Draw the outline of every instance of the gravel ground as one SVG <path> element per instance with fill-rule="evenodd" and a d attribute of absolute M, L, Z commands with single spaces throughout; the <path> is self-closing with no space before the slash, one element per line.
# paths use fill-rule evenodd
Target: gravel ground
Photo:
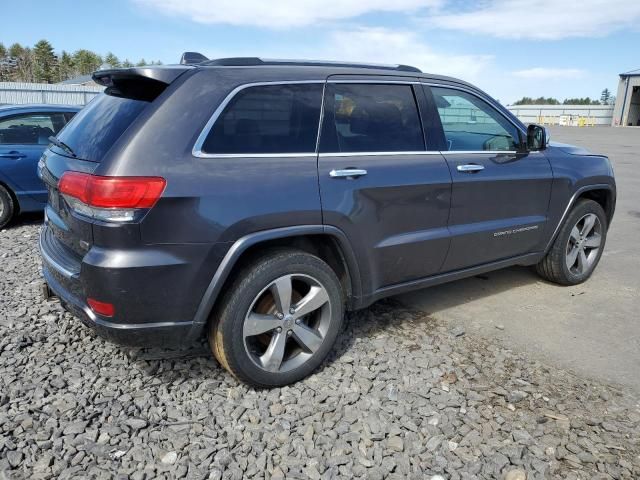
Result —
<path fill-rule="evenodd" d="M 637 400 L 616 387 L 585 380 L 569 372 L 530 359 L 500 343 L 479 338 L 388 301 L 351 315 L 334 353 L 319 372 L 294 386 L 260 392 L 238 384 L 199 346 L 187 351 L 125 350 L 101 340 L 53 302 L 41 301 L 37 246 L 38 224 L 23 222 L 0 233 L 0 478 L 218 478 L 422 478 L 445 479 L 640 478 L 640 407 Z"/>

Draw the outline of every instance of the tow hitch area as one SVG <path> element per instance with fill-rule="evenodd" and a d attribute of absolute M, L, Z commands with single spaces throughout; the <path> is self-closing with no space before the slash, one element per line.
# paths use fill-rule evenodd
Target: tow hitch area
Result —
<path fill-rule="evenodd" d="M 48 300 L 53 297 L 55 296 L 55 295 L 46 282 L 42 282 L 41 287 L 42 297 L 43 295 L 44 300 Z"/>

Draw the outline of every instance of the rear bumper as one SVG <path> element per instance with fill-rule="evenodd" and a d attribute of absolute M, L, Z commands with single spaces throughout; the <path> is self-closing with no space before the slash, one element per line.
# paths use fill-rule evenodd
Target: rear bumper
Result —
<path fill-rule="evenodd" d="M 118 269 L 114 270 L 107 269 L 97 270 L 94 266 L 88 265 L 76 258 L 60 245 L 46 225 L 42 229 L 39 245 L 42 258 L 42 268 L 44 278 L 52 292 L 60 299 L 63 306 L 87 326 L 93 329 L 101 336 L 116 343 L 131 346 L 177 346 L 192 342 L 195 338 L 192 321 L 155 321 L 136 322 L 127 314 L 131 311 L 138 312 L 141 305 L 128 305 L 120 300 L 117 307 L 115 317 L 103 317 L 92 311 L 86 301 L 91 286 L 98 284 L 103 298 L 110 298 L 114 293 L 122 290 L 121 277 L 123 272 Z M 142 268 L 144 275 L 150 279 L 155 276 L 148 266 L 137 265 L 135 270 Z M 158 266 L 160 271 L 167 266 Z M 134 303 L 137 296 L 132 295 Z M 130 274 L 132 269 L 125 269 Z M 166 299 L 155 299 L 161 302 Z M 82 278 L 89 275 L 92 278 Z"/>

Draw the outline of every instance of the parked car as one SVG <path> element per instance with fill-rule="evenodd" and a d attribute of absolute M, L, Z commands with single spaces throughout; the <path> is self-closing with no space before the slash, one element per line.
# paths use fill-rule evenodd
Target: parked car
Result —
<path fill-rule="evenodd" d="M 85 323 L 109 339 L 136 345 L 194 341 L 206 336 L 219 363 L 239 379 L 260 388 L 284 385 L 308 376 L 326 358 L 340 330 L 345 310 L 361 309 L 384 297 L 513 265 L 535 265 L 544 279 L 564 285 L 582 283 L 591 275 L 600 258 L 615 207 L 616 188 L 610 160 L 575 146 L 549 143 L 548 131 L 537 125 L 526 126 L 486 93 L 460 80 L 423 73 L 413 67 L 270 61 L 249 58 L 206 61 L 197 65 L 120 69 L 96 72 L 93 78 L 107 90 L 77 115 L 43 156 L 40 172 L 50 192 L 40 241 L 44 276 L 52 292 Z"/>
<path fill-rule="evenodd" d="M 0 230 L 19 212 L 43 211 L 47 198 L 47 191 L 37 174 L 37 163 L 49 143 L 48 138 L 58 133 L 81 107 L 55 105 L 13 105 L 9 106 L 0 106 Z"/>

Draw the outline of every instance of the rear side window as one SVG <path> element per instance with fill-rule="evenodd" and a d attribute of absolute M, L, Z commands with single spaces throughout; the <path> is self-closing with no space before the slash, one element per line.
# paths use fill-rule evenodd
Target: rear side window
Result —
<path fill-rule="evenodd" d="M 49 145 L 49 136 L 55 135 L 63 128 L 67 121 L 64 113 L 47 112 L 45 113 L 32 113 L 16 115 L 6 118 L 0 120 L 0 144 L 42 145 Z"/>
<path fill-rule="evenodd" d="M 388 84 L 328 84 L 325 100 L 325 117 L 321 139 L 321 151 L 334 153 L 343 152 L 396 152 L 421 151 L 425 149 L 423 133 L 412 85 Z"/>
<path fill-rule="evenodd" d="M 520 142 L 518 129 L 498 111 L 486 102 L 471 94 L 458 90 L 436 87 L 431 88 L 444 132 L 447 144 L 447 151 L 517 151 Z"/>
<path fill-rule="evenodd" d="M 66 127 L 59 133 L 58 138 L 70 147 L 80 159 L 100 162 L 107 152 L 150 102 L 102 94 L 97 97 L 73 117 Z"/>
<path fill-rule="evenodd" d="M 284 84 L 248 87 L 238 92 L 231 100 L 217 119 L 202 146 L 202 152 L 210 154 L 268 154 L 291 153 L 315 153 L 322 96 L 322 84 Z"/>

